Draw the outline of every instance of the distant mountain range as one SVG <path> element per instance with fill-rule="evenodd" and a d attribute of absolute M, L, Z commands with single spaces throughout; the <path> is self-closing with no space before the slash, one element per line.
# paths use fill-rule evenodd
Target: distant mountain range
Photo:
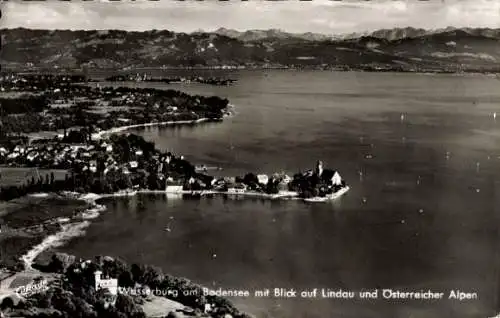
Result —
<path fill-rule="evenodd" d="M 278 29 L 260 30 L 250 30 L 242 32 L 232 29 L 220 28 L 214 31 L 213 33 L 237 39 L 246 42 L 267 39 L 289 39 L 293 38 L 311 41 L 338 40 L 354 39 L 362 37 L 373 37 L 390 41 L 398 40 L 406 38 L 414 38 L 423 36 L 448 32 L 452 31 L 461 30 L 473 35 L 499 38 L 500 34 L 500 29 L 478 28 L 460 28 L 450 27 L 442 29 L 432 30 L 428 30 L 420 28 L 407 27 L 403 28 L 383 29 L 370 32 L 356 33 L 337 35 L 329 35 L 309 32 L 305 33 L 289 33 Z M 204 33 L 202 30 L 194 33 Z"/>
<path fill-rule="evenodd" d="M 219 28 L 213 32 L 213 33 L 237 39 L 246 42 L 256 41 L 266 39 L 289 39 L 293 38 L 306 40 L 311 41 L 321 41 L 326 40 L 334 38 L 325 34 L 313 33 L 309 32 L 300 34 L 296 33 L 288 33 L 278 29 L 260 30 L 250 30 L 243 32 L 238 31 L 230 29 L 223 28 Z"/>
<path fill-rule="evenodd" d="M 384 29 L 369 33 L 334 36 L 311 33 L 294 34 L 275 29 L 267 30 L 253 30 L 242 32 L 221 28 L 213 32 L 198 31 L 190 34 L 165 31 L 126 32 L 117 30 L 93 31 L 6 29 L 1 30 L 2 38 L 2 49 L 0 53 L 1 68 L 99 68 L 114 69 L 156 67 L 218 67 L 222 66 L 316 68 L 355 69 L 374 71 L 390 70 L 397 71 L 498 71 L 500 67 L 500 29 L 476 28 L 450 28 L 435 30 L 409 28 Z"/>

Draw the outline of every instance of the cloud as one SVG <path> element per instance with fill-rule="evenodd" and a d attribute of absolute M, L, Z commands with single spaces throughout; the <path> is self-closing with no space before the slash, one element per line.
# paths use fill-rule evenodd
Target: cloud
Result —
<path fill-rule="evenodd" d="M 291 32 L 313 32 L 333 34 L 366 31 L 383 28 L 402 27 L 411 26 L 432 29 L 450 26 L 493 27 L 500 27 L 500 0 L 432 0 L 425 2 L 414 0 L 374 0 L 370 1 L 348 0 L 341 1 L 319 0 L 304 2 L 293 0 L 276 2 L 272 1 L 251 0 L 246 2 L 208 0 L 202 1 L 128 1 L 112 2 L 103 0 L 95 1 L 87 2 L 76 1 L 66 2 L 54 1 L 42 2 L 11 2 L 3 3 L 3 16 L 0 22 L 1 27 L 20 27 L 50 29 L 114 29 L 137 30 L 162 29 L 189 32 L 200 29 L 213 30 L 222 27 L 240 30 L 277 28 Z"/>

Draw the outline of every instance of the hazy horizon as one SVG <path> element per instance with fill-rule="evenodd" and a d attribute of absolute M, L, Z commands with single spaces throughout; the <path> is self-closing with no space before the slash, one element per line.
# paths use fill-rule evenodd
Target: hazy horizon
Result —
<path fill-rule="evenodd" d="M 324 33 L 307 31 L 305 32 L 290 32 L 286 30 L 278 29 L 274 28 L 264 29 L 252 29 L 240 30 L 232 28 L 220 27 L 215 29 L 209 30 L 202 30 L 202 29 L 185 32 L 183 31 L 176 31 L 168 29 L 150 29 L 137 31 L 133 30 L 128 30 L 112 28 L 106 29 L 95 29 L 90 28 L 86 29 L 60 29 L 30 28 L 21 26 L 15 27 L 5 28 L 0 26 L 0 29 L 6 30 L 10 30 L 18 28 L 26 29 L 31 30 L 54 31 L 68 31 L 66 30 L 75 31 L 108 31 L 112 30 L 130 32 L 148 32 L 155 31 L 159 32 L 164 31 L 169 31 L 179 33 L 184 33 L 189 34 L 201 32 L 206 33 L 213 33 L 224 29 L 241 33 L 247 32 L 258 31 L 269 31 L 273 30 L 285 33 L 294 34 L 303 34 L 307 33 L 318 34 L 328 36 L 336 36 L 347 35 L 355 33 L 356 34 L 367 34 L 382 30 L 403 29 L 411 28 L 418 29 L 423 29 L 427 31 L 437 31 L 449 29 L 457 29 L 470 28 L 474 29 L 479 28 L 488 28 L 486 27 L 459 27 L 449 26 L 441 28 L 418 28 L 410 26 L 399 26 L 392 28 L 383 28 L 371 30 L 367 30 L 358 32 L 347 33 L 337 34 L 328 34 Z M 496 28 L 490 28 L 493 29 L 500 29 L 500 27 Z"/>
<path fill-rule="evenodd" d="M 429 30 L 444 29 L 448 27 L 461 28 L 465 27 L 478 28 L 500 28 L 500 0 L 433 0 L 425 2 L 414 0 L 373 0 L 369 2 L 349 0 L 342 1 L 316 0 L 309 2 L 290 1 L 282 2 L 256 0 L 244 2 L 223 2 L 211 0 L 199 1 L 157 1 L 111 2 L 102 0 L 89 2 L 1 2 L 2 14 L 0 28 L 19 28 L 58 30 L 116 30 L 133 31 L 166 30 L 188 33 L 199 31 L 212 32 L 220 28 L 232 29 L 238 31 L 278 29 L 288 33 L 304 33 L 308 32 L 329 35 L 340 35 L 354 33 L 367 33 L 382 29 L 413 27 Z"/>

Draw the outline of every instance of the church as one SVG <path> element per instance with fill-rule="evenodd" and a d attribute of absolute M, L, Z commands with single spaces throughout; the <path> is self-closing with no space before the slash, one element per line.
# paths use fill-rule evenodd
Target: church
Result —
<path fill-rule="evenodd" d="M 324 169 L 324 166 L 322 161 L 317 161 L 315 173 L 315 176 L 319 179 L 320 183 L 324 183 L 329 186 L 341 186 L 342 184 L 342 179 L 340 175 L 337 171 L 329 169 Z"/>

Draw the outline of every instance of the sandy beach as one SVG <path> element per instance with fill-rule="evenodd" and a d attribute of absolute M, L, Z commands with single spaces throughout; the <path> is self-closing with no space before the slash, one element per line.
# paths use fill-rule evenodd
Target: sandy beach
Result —
<path fill-rule="evenodd" d="M 130 129 L 146 127 L 159 126 L 180 125 L 191 124 L 195 124 L 209 121 L 211 119 L 205 118 L 201 118 L 196 120 L 174 121 L 171 121 L 152 123 L 137 124 L 133 125 L 123 126 L 112 128 L 108 130 L 101 131 L 97 133 L 92 134 L 92 139 L 99 139 L 104 136 L 125 131 Z"/>
<path fill-rule="evenodd" d="M 196 120 L 167 121 L 139 124 L 123 126 L 118 127 L 114 127 L 110 129 L 101 131 L 97 133 L 92 134 L 92 139 L 99 139 L 107 135 L 122 132 L 130 129 L 148 127 L 160 126 L 181 125 L 189 125 L 201 123 L 211 121 L 211 119 L 207 118 L 200 118 Z M 235 113 L 234 109 L 236 107 L 232 104 L 229 104 L 228 107 L 230 109 L 228 112 L 224 113 L 223 118 L 229 118 L 234 117 Z"/>

